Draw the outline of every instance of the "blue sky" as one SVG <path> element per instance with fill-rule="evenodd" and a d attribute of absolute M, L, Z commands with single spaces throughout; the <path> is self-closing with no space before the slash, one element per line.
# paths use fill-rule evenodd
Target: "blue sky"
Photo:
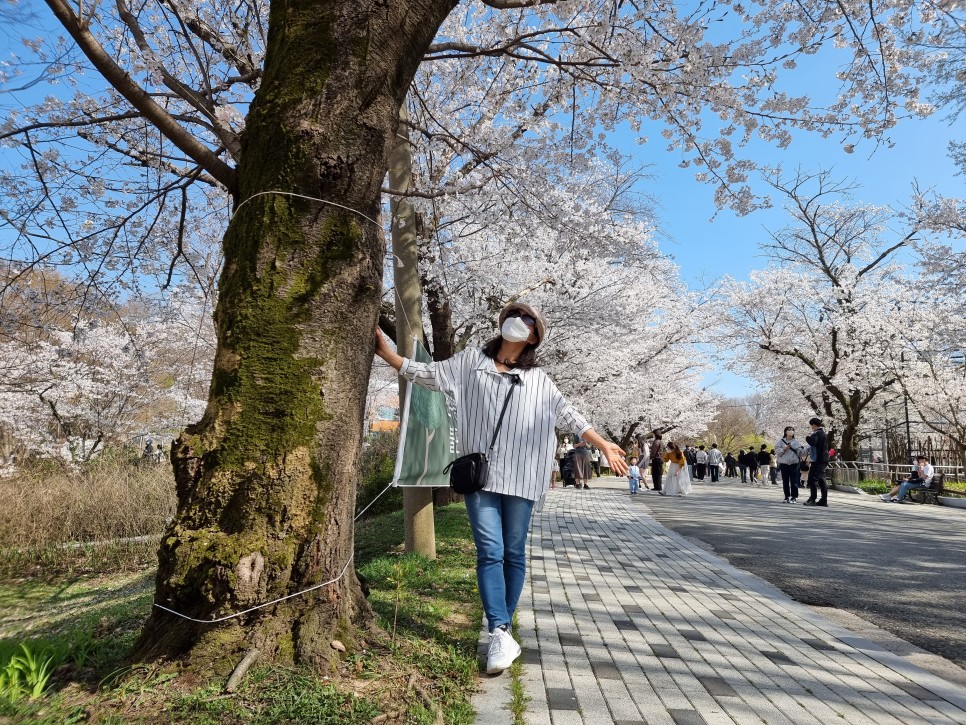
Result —
<path fill-rule="evenodd" d="M 712 185 L 694 180 L 695 168 L 683 169 L 678 166 L 679 157 L 665 151 L 660 142 L 638 146 L 630 135 L 619 140 L 623 152 L 633 155 L 639 162 L 652 164 L 652 178 L 642 184 L 642 190 L 653 195 L 661 205 L 658 211 L 662 249 L 674 257 L 684 279 L 693 288 L 702 288 L 724 275 L 746 280 L 751 270 L 765 267 L 767 262 L 758 245 L 768 239 L 768 229 L 776 230 L 788 224 L 789 218 L 780 206 L 761 210 L 742 217 L 729 210 L 716 210 Z M 788 171 L 801 166 L 805 172 L 833 169 L 835 179 L 849 179 L 861 186 L 853 193 L 854 201 L 901 207 L 908 202 L 914 182 L 948 196 L 966 196 L 966 177 L 959 175 L 946 150 L 950 140 L 966 141 L 966 132 L 953 126 L 938 113 L 926 119 L 905 120 L 892 130 L 893 147 L 866 142 L 847 155 L 836 140 L 802 132 L 796 134 L 793 143 L 785 150 L 756 146 L 758 154 L 765 153 L 767 163 L 780 163 Z M 706 383 L 727 396 L 740 396 L 755 391 L 754 382 L 721 370 L 707 377 Z M 764 185 L 759 182 L 752 187 L 764 193 Z"/>
<path fill-rule="evenodd" d="M 704 287 L 726 274 L 744 280 L 750 271 L 767 265 L 758 245 L 769 238 L 766 229 L 778 229 L 789 222 L 782 208 L 761 210 L 740 218 L 729 210 L 716 210 L 713 201 L 713 186 L 694 180 L 695 168 L 679 169 L 680 156 L 666 151 L 660 139 L 637 146 L 633 134 L 625 131 L 610 140 L 642 164 L 650 165 L 651 178 L 641 183 L 641 190 L 658 200 L 662 249 L 675 257 L 685 281 L 694 288 Z M 867 141 L 857 145 L 854 154 L 845 153 L 837 139 L 799 132 L 789 148 L 782 150 L 760 143 L 746 150 L 753 159 L 782 164 L 787 171 L 800 166 L 808 173 L 831 168 L 836 178 L 853 180 L 862 187 L 855 192 L 855 200 L 901 207 L 909 198 L 913 181 L 950 196 L 966 196 L 966 177 L 959 176 L 946 151 L 950 140 L 966 141 L 966 131 L 958 134 L 940 112 L 927 119 L 902 121 L 890 134 L 893 148 Z M 827 83 L 837 59 L 834 55 L 819 54 L 794 73 L 780 79 L 792 91 L 803 84 L 827 98 L 837 90 Z M 706 382 L 726 395 L 743 395 L 753 390 L 753 383 L 721 371 L 709 377 Z M 39 99 L 46 90 L 42 87 L 1 99 L 2 105 Z M 18 46 L 17 33 L 0 31 L 0 45 Z M 38 9 L 40 27 L 52 23 L 46 10 Z M 659 129 L 646 126 L 644 133 L 654 139 L 660 138 Z M 758 181 L 756 189 L 763 192 L 763 185 Z"/>

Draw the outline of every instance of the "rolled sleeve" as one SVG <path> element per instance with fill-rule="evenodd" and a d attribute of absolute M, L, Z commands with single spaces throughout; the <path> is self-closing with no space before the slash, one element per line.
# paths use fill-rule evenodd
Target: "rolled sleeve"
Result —
<path fill-rule="evenodd" d="M 460 376 L 464 355 L 462 351 L 453 357 L 443 361 L 424 363 L 405 358 L 399 370 L 400 376 L 412 383 L 431 390 L 447 393 L 452 393 L 457 386 Z"/>

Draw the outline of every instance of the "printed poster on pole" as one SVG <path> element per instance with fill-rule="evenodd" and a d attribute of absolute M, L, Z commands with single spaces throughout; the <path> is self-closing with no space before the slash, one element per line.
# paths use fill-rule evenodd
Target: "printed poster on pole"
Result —
<path fill-rule="evenodd" d="M 406 385 L 406 394 L 401 417 L 400 437 L 393 484 L 402 487 L 445 487 L 449 485 L 449 475 L 443 471 L 456 456 L 456 438 L 448 398 L 444 393 L 433 391 L 411 383 Z M 414 351 L 412 359 L 417 362 L 432 362 L 432 358 L 420 342 L 414 339 Z"/>

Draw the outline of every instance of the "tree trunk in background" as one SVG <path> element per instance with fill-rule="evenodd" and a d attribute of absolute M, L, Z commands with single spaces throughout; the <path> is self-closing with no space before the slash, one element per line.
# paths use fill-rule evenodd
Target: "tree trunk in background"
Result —
<path fill-rule="evenodd" d="M 367 625 L 372 617 L 352 568 L 355 488 L 365 395 L 373 351 L 373 331 L 379 311 L 385 244 L 378 220 L 380 194 L 404 96 L 426 48 L 457 0 L 288 0 L 271 4 L 265 72 L 249 114 L 238 172 L 240 202 L 224 241 L 224 265 L 215 317 L 218 345 L 207 411 L 172 447 L 179 507 L 160 544 L 155 602 L 199 619 L 213 619 L 337 578 L 335 583 L 218 625 L 198 624 L 154 608 L 136 647 L 136 657 L 189 655 L 188 664 L 216 672 L 230 671 L 244 651 L 256 645 L 265 659 L 293 660 L 324 666 L 334 653 L 329 644 L 335 634 L 351 649 L 355 627 Z M 284 191 L 329 200 L 353 210 L 277 194 L 255 196 L 266 191 Z"/>
<path fill-rule="evenodd" d="M 391 199 L 391 235 L 394 260 L 395 317 L 397 333 L 396 344 L 398 353 L 405 357 L 413 357 L 413 336 L 425 345 L 422 323 L 422 289 L 419 275 L 415 208 L 405 197 Z M 405 546 L 406 553 L 417 553 L 436 559 L 433 503 L 433 489 L 429 487 L 404 487 L 403 491 Z M 412 186 L 412 160 L 407 110 L 404 102 L 399 108 L 399 125 L 396 134 L 396 141 L 389 163 L 389 187 L 394 190 L 409 191 Z M 400 402 L 405 400 L 407 382 L 400 376 L 399 381 Z"/>

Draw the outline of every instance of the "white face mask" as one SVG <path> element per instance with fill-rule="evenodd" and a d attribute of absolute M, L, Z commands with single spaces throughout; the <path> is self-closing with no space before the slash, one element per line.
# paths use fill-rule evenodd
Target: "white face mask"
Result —
<path fill-rule="evenodd" d="M 509 317 L 504 322 L 501 328 L 501 334 L 504 339 L 510 342 L 523 342 L 527 341 L 531 333 L 530 329 L 523 321 L 520 317 Z"/>

